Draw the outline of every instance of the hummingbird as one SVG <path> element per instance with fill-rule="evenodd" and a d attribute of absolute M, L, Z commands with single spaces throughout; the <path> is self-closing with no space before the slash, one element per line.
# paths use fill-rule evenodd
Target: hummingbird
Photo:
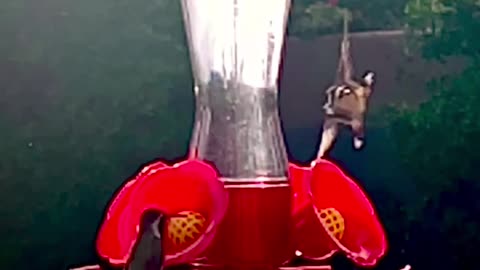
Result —
<path fill-rule="evenodd" d="M 163 270 L 164 262 L 164 252 L 162 244 L 163 240 L 162 238 L 167 218 L 165 214 L 152 210 L 148 210 L 143 215 L 140 222 L 138 238 L 131 252 L 130 257 L 123 270 Z"/>

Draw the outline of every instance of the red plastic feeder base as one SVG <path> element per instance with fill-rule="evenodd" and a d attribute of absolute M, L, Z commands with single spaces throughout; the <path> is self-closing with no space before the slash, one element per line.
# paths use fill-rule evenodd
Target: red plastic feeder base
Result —
<path fill-rule="evenodd" d="M 252 265 L 244 266 L 236 266 L 222 267 L 210 265 L 194 264 L 189 269 L 190 270 L 224 270 L 228 269 L 229 270 L 233 269 L 244 270 L 299 270 L 332 270 L 332 267 L 328 265 L 320 266 L 300 266 L 270 267 L 270 268 L 263 266 L 260 265 L 256 266 Z M 176 270 L 174 269 L 169 269 L 172 270 Z"/>
<path fill-rule="evenodd" d="M 267 269 L 274 266 L 276 270 L 295 255 L 291 239 L 291 189 L 286 179 L 284 178 L 277 181 L 259 182 L 258 178 L 247 182 L 224 182 L 229 194 L 229 203 L 226 214 L 220 225 L 213 241 L 207 250 L 201 263 L 205 263 L 202 268 L 219 269 L 213 265 L 230 269 L 239 267 L 245 269 L 258 269 L 255 267 L 262 265 L 261 269 Z"/>

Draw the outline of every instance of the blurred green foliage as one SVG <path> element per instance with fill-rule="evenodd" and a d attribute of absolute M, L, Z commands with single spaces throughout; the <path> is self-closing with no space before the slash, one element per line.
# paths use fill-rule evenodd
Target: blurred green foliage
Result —
<path fill-rule="evenodd" d="M 0 195 L 3 201 L 0 208 L 2 244 L 0 248 L 0 265 L 7 269 L 67 269 L 68 265 L 92 259 L 96 226 L 111 195 L 121 183 L 143 163 L 156 157 L 171 158 L 181 157 L 186 151 L 193 110 L 190 69 L 181 22 L 180 5 L 175 1 L 110 1 L 45 1 L 7 0 L 0 4 L 0 25 L 2 32 L 0 59 L 1 73 L 0 94 Z"/>
<path fill-rule="evenodd" d="M 475 164 L 480 161 L 477 146 L 476 139 L 480 133 L 480 125 L 477 120 L 480 116 L 480 75 L 478 61 L 478 56 L 480 41 L 477 37 L 480 26 L 477 16 L 480 15 L 480 2 L 472 0 L 453 1 L 433 0 L 410 0 L 405 9 L 410 38 L 415 40 L 417 47 L 427 59 L 441 61 L 446 57 L 459 56 L 469 59 L 469 66 L 462 73 L 443 77 L 432 81 L 426 87 L 432 97 L 417 108 L 401 107 L 390 110 L 390 127 L 393 135 L 396 139 L 399 151 L 405 163 L 414 172 L 420 189 L 429 197 L 452 188 L 459 179 L 475 181 L 478 176 Z"/>
<path fill-rule="evenodd" d="M 478 60 L 480 45 L 478 34 L 480 30 L 480 2 L 473 0 L 450 1 L 446 0 L 410 0 L 406 7 L 406 23 L 411 43 L 428 59 L 435 61 L 442 61 L 449 57 L 465 57 L 470 65 L 460 74 L 446 76 L 432 81 L 425 86 L 431 94 L 431 98 L 417 107 L 405 107 L 390 108 L 387 125 L 405 169 L 412 175 L 421 197 L 416 206 L 408 209 L 416 218 L 416 224 L 426 232 L 435 231 L 442 235 L 443 243 L 435 256 L 442 256 L 442 263 L 450 269 L 476 269 L 476 254 L 471 248 L 480 244 L 480 224 L 477 217 L 480 213 L 480 204 L 476 198 L 480 190 L 480 174 L 477 168 L 480 163 L 480 148 L 478 142 L 480 135 L 480 72 Z"/>
<path fill-rule="evenodd" d="M 416 44 L 421 48 L 424 56 L 428 59 L 434 59 L 441 60 L 445 57 L 459 55 L 466 56 L 477 62 L 480 52 L 480 44 L 477 33 L 480 29 L 480 2 L 473 0 L 460 0 L 456 1 L 440 0 L 410 0 L 406 6 L 405 10 L 407 21 L 407 28 Z"/>
<path fill-rule="evenodd" d="M 404 24 L 404 10 L 407 0 L 372 0 L 368 1 L 360 0 L 340 0 L 336 6 L 331 6 L 326 0 L 295 0 L 291 14 L 291 19 L 289 25 L 289 35 L 304 39 L 313 38 L 319 35 L 337 33 L 342 31 L 343 15 L 346 10 L 350 15 L 350 29 L 352 32 L 359 31 L 400 29 Z"/>
<path fill-rule="evenodd" d="M 433 82 L 428 86 L 432 91 L 432 98 L 415 109 L 406 107 L 397 109 L 393 112 L 391 124 L 392 133 L 398 145 L 399 153 L 407 166 L 414 172 L 417 185 L 425 195 L 429 197 L 452 188 L 459 179 L 469 179 L 473 181 L 479 176 L 477 166 L 480 161 L 480 149 L 476 141 L 480 135 L 480 96 L 478 90 L 480 86 L 480 74 L 477 67 L 473 67 L 452 78 L 448 77 Z"/>

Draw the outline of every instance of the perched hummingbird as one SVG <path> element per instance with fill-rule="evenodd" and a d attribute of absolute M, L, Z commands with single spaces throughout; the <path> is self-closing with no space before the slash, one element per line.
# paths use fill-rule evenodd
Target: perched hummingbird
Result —
<path fill-rule="evenodd" d="M 162 235 L 167 219 L 165 215 L 157 211 L 153 211 L 149 210 L 144 213 L 140 222 L 138 238 L 128 260 L 124 270 L 162 270 L 164 262 L 164 251 L 162 247 Z"/>

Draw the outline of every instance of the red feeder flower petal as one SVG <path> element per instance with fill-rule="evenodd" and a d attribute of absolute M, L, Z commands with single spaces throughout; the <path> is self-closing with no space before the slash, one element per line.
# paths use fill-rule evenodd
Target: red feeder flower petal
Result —
<path fill-rule="evenodd" d="M 296 222 L 296 232 L 299 236 L 298 243 L 299 250 L 307 257 L 319 259 L 325 259 L 332 255 L 338 250 L 342 250 L 354 263 L 363 266 L 374 266 L 387 250 L 387 242 L 383 228 L 378 219 L 370 201 L 360 187 L 339 168 L 334 164 L 325 160 L 320 160 L 313 164 L 311 168 L 301 168 L 294 165 L 290 165 L 290 173 L 294 190 L 294 218 Z M 310 200 L 312 207 L 305 207 L 305 200 Z"/>
<path fill-rule="evenodd" d="M 330 258 L 338 249 L 338 248 L 326 232 L 322 229 L 313 207 L 312 202 L 310 188 L 311 190 L 312 170 L 310 167 L 300 167 L 293 164 L 289 164 L 289 177 L 291 181 L 291 187 L 293 191 L 292 210 L 292 215 L 294 227 L 293 236 L 295 243 L 295 248 L 301 252 L 302 256 L 312 260 L 316 260 L 320 261 Z"/>
<path fill-rule="evenodd" d="M 138 228 L 141 217 L 146 210 L 157 210 L 173 217 L 167 223 L 167 232 L 165 239 L 165 264 L 168 265 L 188 262 L 196 257 L 206 248 L 213 238 L 217 225 L 225 214 L 228 198 L 222 182 L 219 181 L 215 169 L 200 161 L 192 160 L 179 163 L 171 167 L 159 162 L 148 166 L 142 170 L 134 180 L 127 182 L 113 201 L 108 210 L 104 221 L 100 229 L 97 240 L 97 250 L 100 256 L 106 259 L 112 264 L 121 265 L 125 264 L 138 236 Z M 185 228 L 196 228 L 188 232 L 179 230 L 179 223 Z"/>

